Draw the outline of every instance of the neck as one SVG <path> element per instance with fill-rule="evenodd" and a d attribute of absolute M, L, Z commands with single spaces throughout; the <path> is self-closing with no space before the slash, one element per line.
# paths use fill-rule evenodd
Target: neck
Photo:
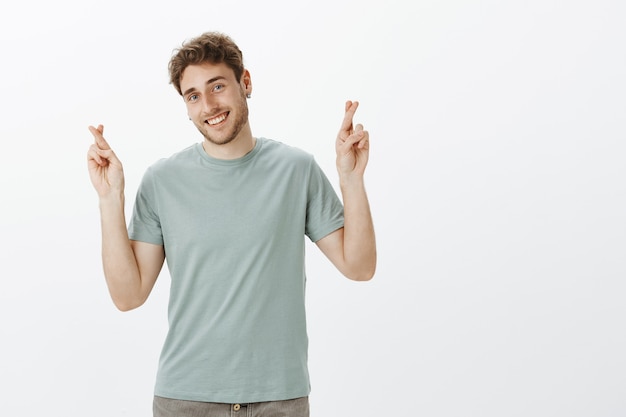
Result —
<path fill-rule="evenodd" d="M 252 137 L 251 129 L 247 123 L 235 139 L 225 144 L 217 144 L 212 142 L 205 138 L 202 144 L 205 152 L 210 156 L 217 159 L 229 160 L 241 158 L 254 149 L 256 142 L 256 138 Z"/>

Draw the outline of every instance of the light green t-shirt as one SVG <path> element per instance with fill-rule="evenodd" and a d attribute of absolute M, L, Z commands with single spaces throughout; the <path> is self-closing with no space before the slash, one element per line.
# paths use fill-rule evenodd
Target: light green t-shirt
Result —
<path fill-rule="evenodd" d="M 218 160 L 207 155 L 199 143 L 154 164 L 147 170 L 138 191 L 129 228 L 130 239 L 164 246 L 171 279 L 171 287 L 168 314 L 169 329 L 161 354 L 154 395 L 175 399 L 227 403 L 283 400 L 309 395 L 310 389 L 307 361 L 308 342 L 305 315 L 305 235 L 314 242 L 343 226 L 343 206 L 332 186 L 310 154 L 274 140 L 259 138 L 253 150 L 237 160 Z"/>

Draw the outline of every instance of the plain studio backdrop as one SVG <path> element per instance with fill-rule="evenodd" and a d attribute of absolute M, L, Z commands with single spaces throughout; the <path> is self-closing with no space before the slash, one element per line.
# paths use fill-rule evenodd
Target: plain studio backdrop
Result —
<path fill-rule="evenodd" d="M 626 416 L 626 6 L 622 0 L 569 1 L 551 0 L 511 1 L 325 1 L 161 2 L 44 0 L 5 3 L 0 11 L 1 80 L 0 167 L 1 202 L 0 301 L 0 414 L 4 416 L 150 416 L 157 360 L 165 334 L 169 274 L 164 269 L 147 304 L 132 312 L 118 313 L 109 298 L 101 268 L 98 200 L 86 173 L 86 152 L 92 140 L 87 125 L 105 124 L 105 135 L 125 166 L 128 215 L 141 177 L 150 164 L 202 139 L 187 118 L 183 102 L 168 82 L 167 64 L 172 52 L 183 41 L 210 29 L 226 32 L 240 45 L 255 88 L 249 102 L 252 133 L 295 145 L 313 154 L 335 186 L 334 141 L 348 99 L 362 102 L 355 119 L 371 132 L 371 158 L 365 177 L 378 239 L 379 263 L 374 281 L 356 284 L 341 276 L 312 244 L 307 245 L 307 295 L 313 416 Z"/>

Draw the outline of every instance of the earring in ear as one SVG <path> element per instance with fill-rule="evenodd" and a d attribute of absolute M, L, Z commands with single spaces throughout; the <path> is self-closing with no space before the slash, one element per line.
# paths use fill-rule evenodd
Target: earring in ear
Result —
<path fill-rule="evenodd" d="M 246 97 L 249 99 L 251 98 L 251 94 L 249 93 L 245 95 L 247 96 Z"/>

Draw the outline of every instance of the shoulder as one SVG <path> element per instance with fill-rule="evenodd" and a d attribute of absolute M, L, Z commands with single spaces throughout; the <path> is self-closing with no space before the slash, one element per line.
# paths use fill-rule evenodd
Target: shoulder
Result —
<path fill-rule="evenodd" d="M 278 140 L 263 138 L 259 138 L 258 140 L 262 141 L 263 149 L 263 153 L 270 157 L 278 159 L 276 161 L 303 164 L 307 165 L 313 162 L 314 158 L 312 154 L 304 150 L 287 144 Z"/>
<path fill-rule="evenodd" d="M 161 158 L 148 167 L 147 172 L 154 174 L 166 173 L 183 166 L 189 166 L 190 162 L 194 161 L 197 157 L 197 150 L 198 144 L 193 144 L 184 149 L 173 154 L 168 157 Z"/>

